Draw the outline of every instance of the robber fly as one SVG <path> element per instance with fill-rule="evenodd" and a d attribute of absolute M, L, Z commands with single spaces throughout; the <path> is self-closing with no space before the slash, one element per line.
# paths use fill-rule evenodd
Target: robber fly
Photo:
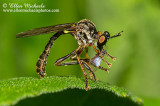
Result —
<path fill-rule="evenodd" d="M 76 23 L 71 23 L 56 25 L 45 27 L 33 29 L 28 31 L 17 34 L 17 38 L 44 34 L 57 32 L 50 38 L 50 39 L 46 46 L 45 47 L 44 51 L 41 54 L 37 62 L 36 66 L 36 70 L 40 77 L 41 78 L 45 76 L 46 75 L 45 68 L 47 61 L 48 56 L 50 52 L 50 50 L 55 40 L 60 36 L 66 34 L 70 34 L 76 39 L 78 44 L 78 48 L 72 52 L 65 56 L 58 59 L 55 63 L 55 65 L 60 66 L 68 65 L 72 65 L 79 64 L 82 70 L 85 77 L 86 87 L 86 91 L 89 88 L 88 83 L 87 73 L 85 72 L 84 67 L 92 74 L 95 80 L 96 80 L 95 74 L 94 73 L 90 66 L 90 64 L 93 65 L 93 66 L 103 70 L 107 71 L 109 70 L 100 66 L 100 62 L 101 60 L 105 61 L 108 65 L 109 68 L 112 65 L 109 63 L 103 58 L 105 54 L 112 58 L 114 61 L 115 59 L 116 58 L 112 56 L 107 53 L 103 48 L 103 47 L 110 38 L 113 38 L 121 35 L 122 31 L 115 35 L 111 37 L 108 31 L 103 32 L 105 33 L 101 33 L 101 32 L 96 30 L 96 25 L 95 27 L 94 23 L 89 20 L 85 19 L 83 19 Z M 93 47 L 96 53 L 95 57 L 94 57 L 91 59 L 89 59 L 88 52 L 88 47 Z M 86 58 L 84 59 L 80 59 L 80 57 L 81 53 L 85 50 L 86 52 Z M 64 60 L 68 59 L 69 58 L 73 61 L 68 62 L 64 62 Z"/>

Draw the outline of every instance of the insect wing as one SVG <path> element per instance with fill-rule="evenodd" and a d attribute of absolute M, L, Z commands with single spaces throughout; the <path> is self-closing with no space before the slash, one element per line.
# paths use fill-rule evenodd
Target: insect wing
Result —
<path fill-rule="evenodd" d="M 38 28 L 34 29 L 24 32 L 22 32 L 16 35 L 18 39 L 19 38 L 22 37 L 26 37 L 31 36 L 44 34 L 56 32 L 60 31 L 69 30 L 74 30 L 74 28 L 75 24 L 73 23 L 66 23 L 68 24 L 63 24 L 51 26 Z"/>

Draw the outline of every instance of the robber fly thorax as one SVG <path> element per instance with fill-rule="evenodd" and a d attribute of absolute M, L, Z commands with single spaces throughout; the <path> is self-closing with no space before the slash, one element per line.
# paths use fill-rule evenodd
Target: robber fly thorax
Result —
<path fill-rule="evenodd" d="M 95 26 L 91 21 L 87 20 L 82 20 L 75 24 L 75 27 L 77 27 L 75 32 L 74 33 L 70 33 L 75 37 L 76 41 L 77 39 L 78 45 L 88 46 L 93 44 L 98 37 L 97 34 L 96 27 Z"/>
<path fill-rule="evenodd" d="M 111 37 L 108 31 L 104 31 L 104 33 L 100 33 L 102 32 L 96 30 L 96 25 L 95 27 L 94 23 L 89 20 L 85 19 L 82 20 L 76 23 L 71 23 L 56 25 L 46 27 L 38 28 L 17 34 L 17 38 L 31 36 L 44 34 L 57 32 L 50 38 L 50 39 L 46 46 L 45 47 L 44 51 L 41 54 L 38 60 L 36 66 L 38 67 L 36 68 L 38 75 L 39 73 L 40 78 L 44 77 L 46 74 L 45 68 L 47 61 L 48 56 L 50 52 L 50 50 L 55 40 L 60 36 L 66 34 L 70 34 L 76 39 L 78 44 L 78 48 L 72 52 L 63 57 L 59 58 L 55 63 L 55 65 L 60 66 L 70 65 L 74 65 L 79 64 L 82 70 L 85 77 L 86 85 L 86 89 L 87 91 L 89 87 L 88 85 L 88 81 L 87 74 L 84 69 L 83 66 L 93 75 L 95 80 L 96 80 L 95 74 L 90 66 L 90 65 L 94 65 L 93 66 L 106 71 L 110 71 L 106 68 L 104 68 L 100 66 L 101 64 L 101 60 L 102 60 L 108 64 L 108 67 L 111 67 L 111 64 L 107 62 L 104 58 L 104 55 L 106 55 L 115 60 L 115 57 L 112 56 L 107 53 L 106 50 L 103 49 L 103 47 L 110 38 L 113 38 L 121 35 L 122 31 L 119 33 Z M 92 47 L 91 46 L 93 47 L 96 53 L 96 55 L 92 58 L 90 59 L 88 55 L 88 47 Z M 85 59 L 81 59 L 80 57 L 81 53 L 85 50 L 86 50 L 86 57 Z M 73 61 L 67 62 L 63 62 L 67 59 L 71 59 Z"/>

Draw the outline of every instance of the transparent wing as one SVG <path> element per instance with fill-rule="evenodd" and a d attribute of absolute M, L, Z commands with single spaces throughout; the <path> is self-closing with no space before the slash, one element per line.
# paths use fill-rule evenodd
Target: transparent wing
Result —
<path fill-rule="evenodd" d="M 18 39 L 19 38 L 22 37 L 26 37 L 31 36 L 44 34 L 56 32 L 61 31 L 67 30 L 71 31 L 69 30 L 74 30 L 75 28 L 74 29 L 75 24 L 73 23 L 69 23 L 65 24 L 62 24 L 51 26 L 38 28 L 34 29 L 24 32 L 22 32 L 16 35 Z"/>

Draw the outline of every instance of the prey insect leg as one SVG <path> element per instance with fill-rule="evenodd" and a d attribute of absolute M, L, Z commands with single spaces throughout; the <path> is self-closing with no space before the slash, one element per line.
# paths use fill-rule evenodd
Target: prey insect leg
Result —
<path fill-rule="evenodd" d="M 36 66 L 36 70 L 40 77 L 41 78 L 45 76 L 46 75 L 45 68 L 47 61 L 48 56 L 50 52 L 50 50 L 54 42 L 60 35 L 65 34 L 62 32 L 58 32 L 52 36 L 49 41 L 45 47 L 44 51 L 42 52 L 37 62 Z"/>

